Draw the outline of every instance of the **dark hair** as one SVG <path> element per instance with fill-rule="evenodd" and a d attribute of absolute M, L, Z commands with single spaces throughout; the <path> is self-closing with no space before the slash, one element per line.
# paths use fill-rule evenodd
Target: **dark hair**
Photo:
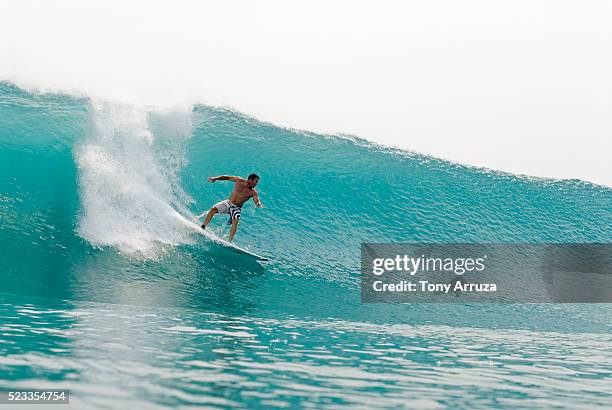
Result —
<path fill-rule="evenodd" d="M 260 178 L 257 174 L 253 173 L 248 176 L 248 180 L 258 179 Z"/>

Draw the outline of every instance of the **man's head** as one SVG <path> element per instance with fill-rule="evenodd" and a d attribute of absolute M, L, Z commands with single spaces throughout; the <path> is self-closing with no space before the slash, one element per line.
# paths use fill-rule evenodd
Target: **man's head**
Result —
<path fill-rule="evenodd" d="M 257 174 L 253 173 L 248 176 L 247 181 L 250 188 L 254 188 L 257 184 L 259 180 L 259 176 Z"/>

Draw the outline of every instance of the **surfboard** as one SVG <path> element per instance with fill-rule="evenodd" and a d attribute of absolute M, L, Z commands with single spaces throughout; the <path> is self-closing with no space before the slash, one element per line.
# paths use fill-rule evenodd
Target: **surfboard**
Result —
<path fill-rule="evenodd" d="M 254 258 L 260 261 L 270 261 L 270 259 L 255 253 L 243 248 L 223 239 L 218 236 L 213 232 L 209 230 L 202 229 L 200 225 L 190 221 L 188 219 L 177 213 L 182 224 L 188 228 L 221 246 L 238 253 L 246 255 Z"/>

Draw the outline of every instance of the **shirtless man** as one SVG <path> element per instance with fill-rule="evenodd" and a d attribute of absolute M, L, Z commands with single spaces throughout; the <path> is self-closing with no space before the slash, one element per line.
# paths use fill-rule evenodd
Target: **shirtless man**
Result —
<path fill-rule="evenodd" d="M 221 201 L 214 205 L 209 211 L 201 227 L 204 230 L 213 217 L 216 213 L 229 214 L 232 227 L 229 236 L 229 241 L 232 241 L 238 226 L 241 213 L 241 206 L 252 197 L 255 204 L 258 208 L 263 207 L 256 190 L 254 189 L 259 180 L 259 176 L 253 173 L 249 175 L 247 179 L 236 176 L 231 176 L 223 175 L 215 177 L 209 177 L 208 180 L 211 184 L 219 180 L 229 180 L 235 183 L 234 187 L 229 199 Z"/>

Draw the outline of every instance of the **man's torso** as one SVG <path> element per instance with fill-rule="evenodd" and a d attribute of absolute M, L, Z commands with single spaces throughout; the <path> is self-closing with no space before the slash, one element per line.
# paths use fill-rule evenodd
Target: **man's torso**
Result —
<path fill-rule="evenodd" d="M 235 205 L 241 206 L 252 197 L 254 193 L 253 189 L 249 188 L 247 181 L 240 181 L 235 183 L 233 190 L 230 196 L 229 201 Z"/>

